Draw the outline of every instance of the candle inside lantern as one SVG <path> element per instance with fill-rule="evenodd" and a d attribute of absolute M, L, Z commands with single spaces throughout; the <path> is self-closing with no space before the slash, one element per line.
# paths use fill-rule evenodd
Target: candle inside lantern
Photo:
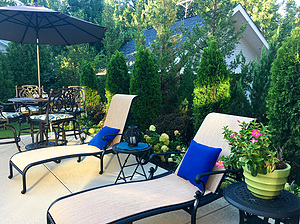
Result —
<path fill-rule="evenodd" d="M 136 137 L 134 136 L 132 137 L 130 137 L 130 144 L 135 145 L 136 143 Z"/>

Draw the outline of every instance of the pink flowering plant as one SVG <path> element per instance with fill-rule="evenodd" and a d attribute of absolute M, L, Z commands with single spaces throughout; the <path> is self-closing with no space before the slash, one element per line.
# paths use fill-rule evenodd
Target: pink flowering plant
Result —
<path fill-rule="evenodd" d="M 279 160 L 275 157 L 277 153 L 273 146 L 271 146 L 271 135 L 266 125 L 265 127 L 262 123 L 255 122 L 255 120 L 249 123 L 243 122 L 238 121 L 241 128 L 239 132 L 235 132 L 231 130 L 226 125 L 224 128 L 224 139 L 227 140 L 230 147 L 231 154 L 228 156 L 222 156 L 221 161 L 217 162 L 216 166 L 220 167 L 224 167 L 227 169 L 238 169 L 245 166 L 250 170 L 253 176 L 257 176 L 258 173 L 263 174 L 269 173 L 275 171 L 275 163 Z"/>

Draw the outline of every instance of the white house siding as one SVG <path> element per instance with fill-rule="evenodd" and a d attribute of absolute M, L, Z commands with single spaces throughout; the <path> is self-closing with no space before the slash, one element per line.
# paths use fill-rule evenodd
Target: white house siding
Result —
<path fill-rule="evenodd" d="M 239 44 L 236 45 L 236 48 L 233 55 L 229 58 L 227 58 L 225 59 L 227 64 L 229 65 L 231 61 L 232 61 L 237 57 L 235 56 L 241 52 L 239 51 L 242 51 L 244 56 L 246 60 L 246 63 L 250 63 L 248 62 L 255 60 L 256 57 L 258 61 L 259 59 L 258 57 L 261 55 L 257 55 L 252 49 L 249 45 L 244 38 L 242 39 L 241 39 Z M 241 68 L 239 67 L 234 71 L 238 73 L 241 71 Z"/>

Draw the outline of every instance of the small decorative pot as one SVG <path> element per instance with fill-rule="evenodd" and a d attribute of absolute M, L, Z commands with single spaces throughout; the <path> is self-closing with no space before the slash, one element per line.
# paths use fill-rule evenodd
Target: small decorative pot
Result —
<path fill-rule="evenodd" d="M 287 179 L 290 173 L 291 166 L 287 163 L 287 168 L 278 170 L 275 170 L 271 173 L 263 174 L 259 174 L 255 177 L 252 176 L 250 170 L 249 170 L 245 167 L 243 167 L 243 173 L 247 187 L 251 192 L 254 196 L 264 199 L 270 199 L 274 198 L 281 193 L 287 181 Z"/>

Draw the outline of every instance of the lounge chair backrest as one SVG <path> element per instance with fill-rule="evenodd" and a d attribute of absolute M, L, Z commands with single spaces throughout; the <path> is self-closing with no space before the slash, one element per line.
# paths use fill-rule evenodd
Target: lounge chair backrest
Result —
<path fill-rule="evenodd" d="M 104 126 L 107 126 L 120 129 L 119 133 L 123 133 L 126 121 L 128 116 L 132 101 L 136 96 L 136 95 L 117 94 L 113 96 L 105 119 Z M 120 142 L 121 136 L 122 135 L 118 135 L 113 141 L 112 144 L 114 144 Z"/>
<path fill-rule="evenodd" d="M 195 135 L 194 140 L 197 142 L 208 146 L 222 148 L 219 158 L 223 155 L 227 155 L 230 153 L 229 146 L 227 142 L 223 137 L 223 127 L 228 125 L 231 130 L 238 131 L 240 128 L 238 120 L 242 122 L 244 121 L 249 122 L 254 119 L 245 117 L 231 115 L 215 113 L 209 113 L 206 117 Z M 206 189 L 210 191 L 215 192 L 222 178 L 222 175 L 213 175 L 209 177 L 206 185 Z M 215 166 L 212 170 L 221 170 Z M 201 157 L 198 161 L 201 162 Z"/>

